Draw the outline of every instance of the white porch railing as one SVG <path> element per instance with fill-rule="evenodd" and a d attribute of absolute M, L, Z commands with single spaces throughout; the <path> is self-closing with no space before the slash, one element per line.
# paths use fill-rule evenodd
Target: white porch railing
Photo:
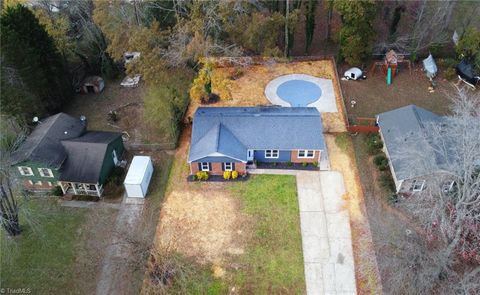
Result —
<path fill-rule="evenodd" d="M 94 185 L 95 189 L 89 189 L 92 185 L 88 184 L 76 183 L 65 183 L 59 182 L 60 186 L 61 187 L 64 194 L 85 195 L 96 196 L 101 197 L 101 194 L 102 196 L 104 190 L 102 185 Z"/>

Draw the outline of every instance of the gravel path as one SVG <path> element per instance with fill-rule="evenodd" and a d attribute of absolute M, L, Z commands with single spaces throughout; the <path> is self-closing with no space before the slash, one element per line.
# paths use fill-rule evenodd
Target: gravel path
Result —
<path fill-rule="evenodd" d="M 123 202 L 120 207 L 118 215 L 115 224 L 115 228 L 110 245 L 107 247 L 104 259 L 101 273 L 98 279 L 96 293 L 98 295 L 117 294 L 115 295 L 128 294 L 134 294 L 137 290 L 132 290 L 131 277 L 130 269 L 127 262 L 129 254 L 132 250 L 130 243 L 125 243 L 124 238 L 117 233 L 136 230 L 141 224 L 140 220 L 142 216 L 143 205 L 127 204 Z"/>

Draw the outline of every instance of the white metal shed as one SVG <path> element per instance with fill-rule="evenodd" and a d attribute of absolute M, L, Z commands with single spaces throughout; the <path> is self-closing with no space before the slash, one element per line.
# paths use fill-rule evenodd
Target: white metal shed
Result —
<path fill-rule="evenodd" d="M 148 156 L 134 156 L 125 179 L 124 184 L 125 189 L 127 194 L 127 197 L 132 198 L 145 198 L 147 193 L 149 184 L 153 173 L 153 164 L 151 158 Z"/>

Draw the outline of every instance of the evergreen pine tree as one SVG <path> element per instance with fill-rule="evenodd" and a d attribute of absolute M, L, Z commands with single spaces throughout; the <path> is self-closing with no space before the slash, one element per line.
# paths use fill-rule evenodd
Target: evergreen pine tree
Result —
<path fill-rule="evenodd" d="M 23 91 L 32 95 L 34 97 L 19 95 L 11 95 L 10 91 L 1 93 L 2 112 L 6 112 L 16 116 L 26 116 L 34 114 L 39 116 L 59 111 L 61 107 L 72 95 L 72 88 L 67 69 L 61 56 L 55 46 L 53 40 L 47 33 L 44 28 L 29 9 L 21 5 L 5 8 L 0 18 L 1 32 L 1 41 L 2 59 L 6 62 L 2 64 L 2 74 L 4 74 L 3 68 L 6 63 L 15 73 L 17 83 L 7 77 L 2 77 L 3 85 L 9 84 L 10 88 L 19 87 Z M 23 113 L 19 114 L 20 109 L 23 109 Z"/>

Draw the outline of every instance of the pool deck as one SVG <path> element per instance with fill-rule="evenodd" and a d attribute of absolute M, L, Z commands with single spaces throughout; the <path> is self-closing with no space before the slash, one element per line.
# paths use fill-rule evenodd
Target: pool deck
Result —
<path fill-rule="evenodd" d="M 318 78 L 310 75 L 300 74 L 290 74 L 278 77 L 269 82 L 265 88 L 265 95 L 272 104 L 287 107 L 291 107 L 290 103 L 284 100 L 277 95 L 277 90 L 280 85 L 285 82 L 293 80 L 302 80 L 306 81 L 311 82 L 319 86 L 321 90 L 321 94 L 320 98 L 316 101 L 307 105 L 309 107 L 316 107 L 320 113 L 331 112 L 338 112 L 336 104 L 336 100 L 332 80 L 328 79 Z"/>

